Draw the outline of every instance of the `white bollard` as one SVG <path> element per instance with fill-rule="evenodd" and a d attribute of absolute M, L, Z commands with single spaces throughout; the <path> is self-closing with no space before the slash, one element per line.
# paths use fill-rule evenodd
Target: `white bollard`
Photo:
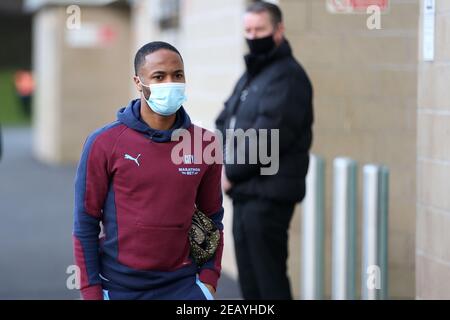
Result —
<path fill-rule="evenodd" d="M 363 172 L 364 177 L 363 214 L 362 278 L 361 287 L 362 299 L 371 300 L 387 299 L 388 293 L 388 283 L 387 279 L 388 273 L 387 257 L 388 251 L 388 185 L 389 172 L 387 168 L 383 166 L 371 165 L 364 165 Z"/>
<path fill-rule="evenodd" d="M 324 232 L 325 178 L 325 163 L 324 159 L 311 153 L 308 172 L 306 179 L 306 194 L 303 203 L 302 228 L 302 257 L 301 261 L 302 265 L 301 286 L 302 299 L 309 300 L 323 300 L 324 284 Z"/>
<path fill-rule="evenodd" d="M 356 298 L 355 292 L 356 238 L 356 208 L 357 196 L 356 192 L 357 188 L 357 165 L 354 160 L 347 158 L 336 158 L 334 162 L 333 218 L 332 233 L 332 300 L 351 300 Z"/>

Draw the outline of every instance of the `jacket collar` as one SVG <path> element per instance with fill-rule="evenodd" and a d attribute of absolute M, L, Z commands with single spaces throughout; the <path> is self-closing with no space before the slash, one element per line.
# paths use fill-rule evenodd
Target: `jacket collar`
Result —
<path fill-rule="evenodd" d="M 252 77 L 256 76 L 263 69 L 267 66 L 274 62 L 274 61 L 282 59 L 286 57 L 292 56 L 292 50 L 290 44 L 285 38 L 282 43 L 277 47 L 267 54 L 258 55 L 250 53 L 244 56 L 244 58 L 246 65 L 248 74 Z"/>

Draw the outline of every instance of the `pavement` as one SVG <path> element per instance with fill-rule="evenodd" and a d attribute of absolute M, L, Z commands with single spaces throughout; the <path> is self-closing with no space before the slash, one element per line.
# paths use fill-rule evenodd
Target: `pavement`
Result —
<path fill-rule="evenodd" d="M 67 269 L 73 262 L 72 242 L 71 237 L 73 214 L 73 184 L 76 168 L 72 166 L 50 166 L 37 161 L 32 154 L 32 133 L 30 128 L 23 127 L 15 128 L 2 128 L 3 142 L 3 156 L 0 162 L 0 216 L 2 220 L 0 227 L 0 299 L 79 299 L 79 291 L 67 289 L 66 282 L 69 276 Z M 236 281 L 223 271 L 218 287 L 216 299 L 240 299 L 241 295 Z"/>

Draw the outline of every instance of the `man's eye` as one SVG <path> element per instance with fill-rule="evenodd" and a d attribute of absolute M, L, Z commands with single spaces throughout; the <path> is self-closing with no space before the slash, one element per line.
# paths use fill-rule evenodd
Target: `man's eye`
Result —
<path fill-rule="evenodd" d="M 177 79 L 181 79 L 185 76 L 183 74 L 179 74 L 175 77 L 179 78 Z"/>
<path fill-rule="evenodd" d="M 154 76 L 153 78 L 157 80 L 163 80 L 163 76 Z"/>

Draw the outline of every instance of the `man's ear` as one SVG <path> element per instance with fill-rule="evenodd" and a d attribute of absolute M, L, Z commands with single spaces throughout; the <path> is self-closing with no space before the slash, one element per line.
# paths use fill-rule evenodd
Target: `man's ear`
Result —
<path fill-rule="evenodd" d="M 135 75 L 133 78 L 134 83 L 135 81 L 136 89 L 140 92 L 142 92 L 142 87 L 140 83 L 139 77 Z"/>
<path fill-rule="evenodd" d="M 284 23 L 282 22 L 280 22 L 277 27 L 275 32 L 274 39 L 277 45 L 280 45 L 284 38 L 285 28 Z"/>

